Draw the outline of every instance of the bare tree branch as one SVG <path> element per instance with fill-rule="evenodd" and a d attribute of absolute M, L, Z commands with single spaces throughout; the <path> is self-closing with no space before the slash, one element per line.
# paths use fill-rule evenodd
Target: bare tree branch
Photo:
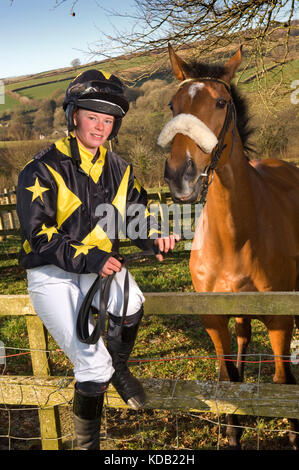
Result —
<path fill-rule="evenodd" d="M 277 89 L 282 84 L 282 73 L 283 65 L 288 61 L 292 51 L 296 45 L 295 38 L 291 36 L 292 22 L 298 12 L 299 0 L 130 0 L 133 6 L 128 13 L 124 4 L 123 11 L 116 11 L 104 5 L 104 0 L 94 0 L 95 8 L 101 8 L 101 13 L 107 16 L 111 29 L 109 33 L 99 30 L 99 41 L 88 46 L 88 54 L 98 60 L 108 59 L 125 54 L 127 59 L 130 54 L 137 54 L 150 53 L 155 58 L 153 67 L 156 72 L 160 66 L 164 68 L 169 57 L 164 52 L 169 42 L 183 51 L 188 47 L 188 55 L 205 60 L 213 53 L 214 58 L 217 51 L 217 57 L 229 55 L 231 51 L 231 44 L 235 48 L 237 44 L 245 44 L 246 63 L 244 67 L 255 67 L 258 86 L 260 90 L 267 89 L 267 76 L 266 72 L 274 63 L 280 78 L 267 99 L 274 97 Z M 75 6 L 80 0 L 52 0 L 56 8 L 63 4 L 68 2 L 73 10 Z M 128 26 L 122 30 L 115 27 L 116 18 L 128 18 Z M 148 72 L 141 70 L 140 75 Z"/>

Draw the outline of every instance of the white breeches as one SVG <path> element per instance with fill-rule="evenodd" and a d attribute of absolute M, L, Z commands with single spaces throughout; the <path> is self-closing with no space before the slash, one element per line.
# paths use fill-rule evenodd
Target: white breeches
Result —
<path fill-rule="evenodd" d="M 58 345 L 65 353 L 73 364 L 75 380 L 79 382 L 89 381 L 98 382 L 108 382 L 112 376 L 114 371 L 110 355 L 101 337 L 95 345 L 88 345 L 79 341 L 76 332 L 76 323 L 79 310 L 84 297 L 96 278 L 96 274 L 77 274 L 67 272 L 53 265 L 47 265 L 27 270 L 28 290 L 33 307 L 39 317 Z M 116 274 L 111 284 L 110 294 L 107 311 L 116 316 L 122 316 L 123 288 L 126 268 L 122 268 L 120 272 Z M 141 308 L 145 298 L 129 272 L 129 298 L 127 312 L 127 316 L 137 313 Z M 99 304 L 99 292 L 94 297 L 93 305 L 97 308 Z"/>

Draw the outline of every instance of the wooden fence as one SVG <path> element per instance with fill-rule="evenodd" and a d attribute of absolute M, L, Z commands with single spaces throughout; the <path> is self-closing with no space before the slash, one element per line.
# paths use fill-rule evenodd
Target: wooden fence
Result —
<path fill-rule="evenodd" d="M 19 226 L 16 214 L 16 192 L 15 188 L 9 189 L 5 188 L 1 194 L 0 192 L 0 241 L 3 241 L 7 235 L 14 235 L 18 233 L 18 226 Z"/>
<path fill-rule="evenodd" d="M 200 412 L 226 413 L 272 417 L 299 418 L 299 385 L 284 385 L 261 383 L 202 382 L 198 381 L 153 379 L 142 379 L 148 398 L 145 409 L 155 409 Z M 51 376 L 47 352 L 47 332 L 35 313 L 27 295 L 1 295 L 0 300 L 0 316 L 24 315 L 26 319 L 33 371 L 33 376 L 0 376 L 0 402 L 6 405 L 35 405 L 39 407 L 39 414 L 42 445 L 43 450 L 57 450 L 61 447 L 60 428 L 58 412 L 58 405 L 72 402 L 74 378 Z M 273 292 L 268 293 L 145 293 L 145 315 L 191 314 L 272 315 L 298 315 L 299 292 Z M 111 384 L 105 396 L 105 406 L 121 408 L 126 407 Z"/>
<path fill-rule="evenodd" d="M 179 410 L 197 412 L 228 413 L 274 417 L 299 418 L 299 385 L 283 385 L 260 383 L 231 383 L 152 379 L 142 379 L 148 398 L 145 408 L 152 409 Z M 33 376 L 11 376 L 1 375 L 0 380 L 0 403 L 7 405 L 38 406 L 42 445 L 42 449 L 60 449 L 61 442 L 58 406 L 72 401 L 73 394 L 74 378 L 52 376 L 47 351 L 48 333 L 35 313 L 28 295 L 0 295 L 0 316 L 23 315 L 26 320 L 31 356 Z M 220 294 L 208 293 L 145 293 L 145 315 L 185 314 L 250 315 L 299 315 L 299 292 L 291 292 L 285 293 L 273 292 L 271 293 L 224 293 Z M 15 209 L 15 189 L 0 194 L 0 240 L 10 235 L 19 234 L 16 224 Z M 111 384 L 105 396 L 105 406 L 121 408 L 126 406 Z M 164 202 L 168 200 L 169 192 L 148 193 L 150 200 Z M 8 257 L 16 257 L 17 253 L 11 253 Z"/>

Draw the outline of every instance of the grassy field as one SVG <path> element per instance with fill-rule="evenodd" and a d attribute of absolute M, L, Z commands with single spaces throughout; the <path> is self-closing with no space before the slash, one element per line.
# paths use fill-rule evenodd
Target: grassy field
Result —
<path fill-rule="evenodd" d="M 210 381 L 217 381 L 217 365 L 213 346 L 198 317 L 188 315 L 176 316 L 171 314 L 171 304 L 168 316 L 148 316 L 144 318 L 132 356 L 131 370 L 140 377 L 148 377 Z M 210 414 L 200 414 L 179 412 L 118 410 L 106 408 L 103 423 L 103 433 L 102 449 L 134 450 L 139 449 L 227 449 L 224 417 Z M 144 292 L 180 291 L 189 292 L 193 290 L 188 266 L 189 252 L 184 250 L 184 243 L 180 242 L 172 253 L 160 264 L 154 259 L 144 259 L 134 263 L 130 269 L 139 285 Z M 287 428 L 287 420 L 281 419 L 242 417 L 241 424 L 244 428 L 242 443 L 244 449 L 288 449 L 288 443 L 284 432 Z M 6 434 L 8 412 L 12 423 L 10 436 L 19 436 L 25 440 L 11 440 L 11 446 L 15 449 L 41 448 L 39 441 L 32 441 L 28 438 L 39 434 L 37 413 L 33 410 L 21 411 L 12 411 L 7 407 L 5 412 L 0 410 L 0 435 Z M 29 347 L 24 317 L 0 318 L 0 337 L 7 349 L 7 354 L 19 353 Z M 18 267 L 16 260 L 0 261 L 0 294 L 27 294 L 25 271 Z M 257 321 L 253 321 L 253 337 L 249 350 L 249 361 L 256 361 L 260 354 L 271 354 L 268 338 L 264 326 Z M 49 347 L 53 375 L 72 376 L 72 365 L 62 352 L 57 352 L 58 346 L 50 336 Z M 274 370 L 272 362 L 260 364 L 248 363 L 246 369 L 245 381 L 257 383 L 260 374 L 260 381 L 271 382 Z M 8 358 L 3 373 L 11 375 L 28 375 L 32 374 L 30 356 L 26 354 Z M 71 407 L 61 407 L 60 411 L 65 433 L 72 429 Z M 12 237 L 6 241 L 6 251 L 14 252 L 18 247 L 20 239 Z M 8 445 L 6 439 L 0 437 L 0 449 Z M 236 340 L 232 334 L 232 351 L 236 354 Z M 298 366 L 293 366 L 293 371 L 299 380 Z M 122 251 L 128 253 L 136 250 L 132 247 Z M 234 319 L 229 323 L 233 333 L 234 327 Z M 69 449 L 72 443 L 67 441 L 64 445 Z"/>
<path fill-rule="evenodd" d="M 65 90 L 70 80 L 78 74 L 92 67 L 117 74 L 129 79 L 136 79 L 144 74 L 150 74 L 157 66 L 156 59 L 163 56 L 149 55 L 144 54 L 116 58 L 110 61 L 99 62 L 83 65 L 77 68 L 68 68 L 48 71 L 29 76 L 17 78 L 5 85 L 5 90 L 10 91 L 15 91 L 21 97 L 26 97 L 30 99 L 44 99 L 49 97 L 58 89 Z M 299 65 L 299 61 L 296 46 L 299 42 L 299 38 L 294 37 L 292 40 L 292 55 L 290 61 L 282 67 L 277 67 L 267 74 L 266 80 L 269 80 L 268 86 L 270 86 L 280 80 L 281 69 L 284 75 L 283 82 L 288 89 L 289 83 L 296 79 Z M 258 85 L 254 77 L 256 64 L 254 58 L 249 54 L 250 49 L 245 47 L 242 69 L 237 76 L 241 89 L 251 93 L 257 91 Z M 5 103 L 0 105 L 0 115 L 9 109 L 13 109 L 21 103 L 18 100 L 6 94 L 5 99 Z M 169 68 L 168 57 L 166 53 L 166 62 L 163 64 L 159 73 L 166 76 Z M 265 68 L 275 64 L 277 57 L 265 57 Z M 249 83 L 245 83 L 247 78 L 252 76 L 253 78 Z M 221 56 L 223 52 L 220 47 L 219 54 Z M 236 43 L 235 50 L 240 46 Z M 213 53 L 213 60 L 215 56 Z"/>
<path fill-rule="evenodd" d="M 64 91 L 67 87 L 70 81 L 77 75 L 85 70 L 92 68 L 96 68 L 101 70 L 120 74 L 126 71 L 143 69 L 145 67 L 150 66 L 153 61 L 152 57 L 147 55 L 133 56 L 132 57 L 115 59 L 112 63 L 108 62 L 102 62 L 84 66 L 74 69 L 52 71 L 38 74 L 30 77 L 23 77 L 5 85 L 5 90 L 15 92 L 21 97 L 26 97 L 30 99 L 44 99 L 50 97 L 57 89 Z M 0 115 L 9 109 L 13 109 L 20 105 L 20 101 L 6 93 L 4 104 L 0 104 Z"/>
<path fill-rule="evenodd" d="M 145 378 L 149 377 L 211 381 L 217 380 L 217 365 L 213 346 L 198 317 L 189 315 L 176 316 L 171 314 L 171 304 L 168 316 L 149 316 L 144 318 L 133 353 L 131 367 L 135 374 Z M 115 410 L 106 408 L 104 418 L 102 448 L 127 450 L 144 449 L 202 449 L 206 450 L 227 449 L 224 417 L 200 413 L 167 412 L 158 410 L 137 412 L 126 410 Z M 143 292 L 189 292 L 193 290 L 188 264 L 189 252 L 185 250 L 182 241 L 171 254 L 160 264 L 154 259 L 145 259 L 134 263 L 130 269 Z M 38 410 L 4 406 L 0 409 L 0 450 L 6 450 L 9 445 L 14 449 L 40 449 L 40 440 L 31 440 L 30 437 L 39 436 Z M 16 317 L 0 318 L 0 340 L 6 345 L 6 350 L 12 357 L 7 358 L 5 369 L 0 363 L 0 373 L 11 375 L 32 375 L 30 354 L 14 355 L 26 351 L 29 347 L 25 319 Z M 280 450 L 289 448 L 285 431 L 288 427 L 287 420 L 252 417 L 242 417 L 241 424 L 244 428 L 242 445 L 245 450 L 261 449 Z M 85 69 L 52 71 L 21 79 L 6 86 L 8 90 L 25 87 L 19 94 L 33 99 L 49 97 L 57 89 L 66 87 L 70 78 Z M 248 353 L 249 362 L 246 366 L 245 382 L 271 382 L 274 371 L 273 362 L 253 364 L 262 354 L 272 354 L 265 326 L 257 321 L 252 321 L 253 336 Z M 17 260 L 0 261 L 0 294 L 27 294 L 25 271 L 18 266 Z M 53 339 L 49 338 L 50 359 L 54 376 L 73 376 L 72 364 L 59 349 Z M 238 74 L 240 89 L 249 95 L 254 110 L 260 111 L 261 104 L 257 92 L 257 80 L 241 83 L 253 74 L 253 67 L 248 67 Z M 120 59 L 113 64 L 113 69 L 129 73 L 149 66 L 152 59 L 147 56 L 136 56 L 131 59 Z M 299 59 L 295 59 L 290 63 L 285 64 L 283 84 L 279 93 L 291 92 L 290 85 L 299 73 Z M 13 253 L 18 250 L 20 242 L 19 237 L 8 237 L 0 246 L 0 252 Z M 71 406 L 59 409 L 63 425 L 63 431 L 66 435 L 72 427 Z M 0 146 L 12 151 L 19 146 L 29 151 L 36 142 L 29 141 L 15 142 L 0 142 Z M 0 113 L 19 105 L 18 101 L 7 95 L 5 105 L 0 105 Z M 279 69 L 273 69 L 267 76 L 273 86 L 280 80 Z M 236 342 L 234 334 L 234 319 L 230 320 L 232 351 L 236 354 Z M 293 371 L 299 384 L 299 365 L 292 365 Z M 96 66 L 103 70 L 111 70 L 111 64 L 103 63 Z M 2 436 L 8 435 L 21 438 L 10 440 Z M 73 445 L 68 441 L 64 444 L 69 448 Z M 124 251 L 125 253 L 136 250 L 132 248 Z M 299 339 L 298 331 L 293 337 Z M 38 83 L 42 86 L 32 87 Z"/>

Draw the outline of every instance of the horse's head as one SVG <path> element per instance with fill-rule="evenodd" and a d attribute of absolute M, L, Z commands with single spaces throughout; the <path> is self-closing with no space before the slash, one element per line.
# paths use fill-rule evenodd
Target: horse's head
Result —
<path fill-rule="evenodd" d="M 233 119 L 233 105 L 230 90 L 230 83 L 241 61 L 241 49 L 223 66 L 209 66 L 202 64 L 189 65 L 180 58 L 169 44 L 169 53 L 174 74 L 181 83 L 170 104 L 173 114 L 173 119 L 166 124 L 159 137 L 158 142 L 161 146 L 165 146 L 173 140 L 170 154 L 166 162 L 164 178 L 169 185 L 173 199 L 178 202 L 188 203 L 197 201 L 203 190 L 203 186 L 207 184 L 211 167 L 216 166 L 215 158 L 220 159 L 226 133 Z"/>

